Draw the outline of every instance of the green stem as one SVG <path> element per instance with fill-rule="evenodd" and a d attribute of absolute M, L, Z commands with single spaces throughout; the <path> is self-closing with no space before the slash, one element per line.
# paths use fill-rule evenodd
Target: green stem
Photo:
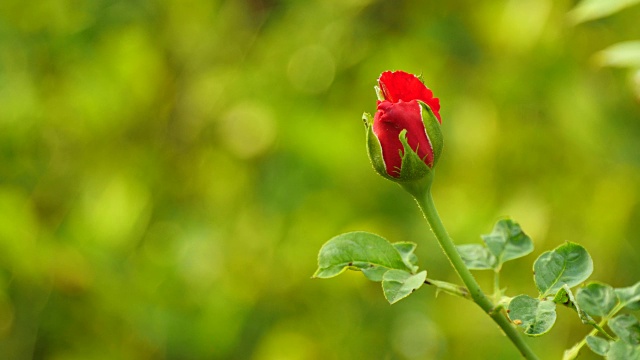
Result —
<path fill-rule="evenodd" d="M 499 277 L 500 271 L 499 269 L 495 269 L 494 272 L 494 291 L 493 298 L 495 302 L 499 302 L 501 298 L 502 294 L 501 290 L 500 289 Z"/>
<path fill-rule="evenodd" d="M 596 331 L 594 332 L 594 336 L 598 332 L 602 333 L 607 339 L 611 341 L 615 341 L 616 339 L 606 332 L 603 328 L 603 326 L 606 324 L 603 322 L 600 324 L 592 324 L 592 325 Z"/>
<path fill-rule="evenodd" d="M 611 311 L 610 313 L 605 316 L 601 319 L 600 323 L 596 324 L 592 324 L 594 327 L 588 335 L 586 336 L 579 342 L 571 348 L 565 351 L 563 358 L 563 360 L 571 360 L 575 359 L 578 355 L 582 347 L 586 344 L 586 340 L 588 336 L 595 336 L 599 332 L 601 333 L 611 340 L 615 340 L 603 328 L 611 318 L 621 310 L 625 306 L 619 302 Z"/>
<path fill-rule="evenodd" d="M 573 360 L 578 356 L 581 349 L 586 344 L 586 340 L 588 336 L 595 336 L 602 328 L 606 323 L 608 319 L 604 318 L 597 326 L 594 326 L 594 329 L 578 343 L 571 348 L 565 351 L 563 356 L 563 360 Z"/>
<path fill-rule="evenodd" d="M 502 311 L 494 311 L 495 307 L 491 300 L 484 293 L 459 254 L 455 245 L 449 236 L 436 210 L 430 190 L 430 186 L 414 186 L 418 184 L 406 184 L 402 187 L 413 195 L 427 220 L 441 247 L 457 273 L 467 288 L 474 302 L 480 306 L 502 329 L 507 336 L 525 358 L 532 360 L 537 360 L 538 358 L 528 346 L 520 334 L 510 322 Z"/>

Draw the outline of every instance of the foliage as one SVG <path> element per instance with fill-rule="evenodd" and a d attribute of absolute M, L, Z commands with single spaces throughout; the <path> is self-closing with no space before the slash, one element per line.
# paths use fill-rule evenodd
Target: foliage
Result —
<path fill-rule="evenodd" d="M 548 333 L 556 322 L 556 305 L 562 305 L 574 310 L 583 324 L 593 326 L 594 330 L 579 343 L 565 352 L 564 360 L 574 359 L 585 344 L 595 353 L 610 359 L 640 359 L 640 322 L 631 314 L 617 315 L 623 309 L 640 310 L 640 282 L 631 287 L 615 289 L 607 284 L 592 282 L 580 288 L 574 297 L 571 289 L 585 282 L 593 272 L 593 261 L 585 248 L 575 243 L 568 242 L 553 250 L 542 253 L 534 262 L 534 280 L 538 293 L 537 298 L 522 294 L 507 298 L 498 287 L 499 283 L 496 279 L 495 300 L 500 305 L 493 311 L 503 311 L 499 308 L 506 305 L 506 311 L 513 324 L 523 329 L 524 334 L 531 336 L 540 336 Z M 348 269 L 360 271 L 372 281 L 380 281 L 386 298 L 391 305 L 407 297 L 425 283 L 455 295 L 468 298 L 468 292 L 463 288 L 457 291 L 447 291 L 457 285 L 426 279 L 426 271 L 417 272 L 418 259 L 414 253 L 416 245 L 412 243 L 400 243 L 392 244 L 377 235 L 363 232 L 353 232 L 337 236 L 330 240 L 321 248 L 318 258 L 318 269 L 313 277 L 332 278 Z M 519 224 L 510 219 L 502 219 L 497 222 L 492 233 L 482 236 L 484 244 L 459 245 L 458 248 L 466 265 L 472 270 L 494 270 L 497 280 L 504 262 L 522 257 L 533 251 L 533 242 L 522 230 Z M 615 338 L 604 330 L 605 325 L 609 327 Z M 599 332 L 607 338 L 595 336 Z M 601 318 L 598 323 L 593 318 Z"/>

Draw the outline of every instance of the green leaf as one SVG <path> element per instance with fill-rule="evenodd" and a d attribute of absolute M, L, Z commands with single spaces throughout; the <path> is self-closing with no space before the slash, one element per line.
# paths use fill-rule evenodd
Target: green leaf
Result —
<path fill-rule="evenodd" d="M 406 266 L 410 269 L 412 273 L 415 273 L 418 269 L 417 263 L 418 259 L 414 252 L 417 246 L 417 244 L 410 242 L 397 242 L 392 244 L 394 247 L 400 254 Z"/>
<path fill-rule="evenodd" d="M 512 299 L 509 305 L 508 310 L 509 317 L 513 323 L 520 327 L 524 328 L 524 334 L 531 336 L 539 336 L 549 331 L 555 322 L 556 318 L 556 305 L 553 301 L 536 299 L 526 295 L 518 295 Z"/>
<path fill-rule="evenodd" d="M 583 0 L 575 7 L 568 14 L 570 20 L 575 24 L 608 16 L 635 4 L 640 3 L 640 0 Z"/>
<path fill-rule="evenodd" d="M 497 260 L 496 267 L 507 261 L 525 256 L 533 251 L 533 241 L 525 234 L 517 223 L 510 219 L 502 219 L 497 222 L 491 234 L 482 235 L 482 238 L 490 252 L 495 256 Z"/>
<path fill-rule="evenodd" d="M 594 55 L 595 59 L 600 66 L 618 67 L 625 68 L 635 68 L 640 67 L 640 41 L 625 41 L 614 44 L 600 51 Z"/>
<path fill-rule="evenodd" d="M 631 345 L 636 346 L 640 346 L 640 324 L 637 318 L 632 315 L 628 314 L 623 314 L 613 318 L 608 321 L 608 325 L 611 329 L 618 337 L 621 340 Z"/>
<path fill-rule="evenodd" d="M 338 275 L 348 269 L 361 270 L 366 277 L 374 281 L 382 281 L 383 276 L 389 269 L 394 269 L 412 272 L 411 268 L 406 265 L 399 251 L 390 243 L 380 236 L 370 233 L 358 231 L 339 235 L 331 239 L 321 247 L 318 257 L 318 268 L 313 277 L 318 278 L 330 278 Z"/>
<path fill-rule="evenodd" d="M 553 300 L 557 304 L 562 304 L 576 311 L 581 320 L 583 324 L 596 324 L 592 317 L 583 310 L 576 300 L 576 299 L 568 286 L 566 284 L 558 291 Z"/>
<path fill-rule="evenodd" d="M 425 282 L 427 273 L 424 271 L 414 275 L 408 272 L 394 269 L 395 270 L 390 270 L 385 273 L 382 280 L 382 286 L 385 297 L 391 305 L 402 299 L 410 295 L 414 291 L 422 286 Z"/>
<path fill-rule="evenodd" d="M 586 343 L 591 350 L 598 355 L 605 356 L 609 350 L 610 346 L 609 342 L 602 338 L 595 336 L 588 335 L 586 338 Z"/>
<path fill-rule="evenodd" d="M 375 265 L 369 262 L 362 263 L 354 263 L 350 270 L 360 270 L 369 280 L 378 282 L 381 281 L 384 275 L 389 269 L 388 267 L 379 265 Z"/>
<path fill-rule="evenodd" d="M 473 300 L 467 288 L 452 283 L 430 279 L 426 279 L 425 282 L 427 284 L 436 287 L 436 296 L 441 292 L 443 292 L 470 300 Z"/>
<path fill-rule="evenodd" d="M 640 309 L 640 281 L 634 285 L 626 288 L 620 288 L 614 289 L 622 305 L 632 310 L 636 310 Z"/>
<path fill-rule="evenodd" d="M 481 270 L 494 269 L 496 262 L 496 258 L 489 251 L 485 246 L 478 244 L 466 244 L 457 246 L 457 249 L 462 259 L 467 267 L 471 270 Z"/>
<path fill-rule="evenodd" d="M 566 306 L 571 307 L 573 306 L 572 302 L 572 298 L 570 298 L 569 294 L 570 290 L 567 291 L 566 286 L 563 286 L 555 295 L 553 299 L 553 301 L 557 304 L 561 304 Z"/>
<path fill-rule="evenodd" d="M 600 317 L 608 315 L 618 303 L 618 298 L 613 288 L 609 285 L 595 282 L 593 282 L 577 290 L 576 298 L 579 306 L 590 315 L 595 316 L 600 316 Z"/>
<path fill-rule="evenodd" d="M 607 360 L 640 360 L 640 347 L 631 345 L 623 341 L 611 342 L 609 351 L 606 357 Z"/>
<path fill-rule="evenodd" d="M 591 274 L 593 270 L 593 263 L 591 258 L 585 248 L 575 243 L 568 242 L 551 251 L 548 251 L 540 255 L 534 264 L 534 279 L 538 290 L 539 290 L 541 297 L 554 294 L 565 284 L 571 287 L 578 285 L 587 279 Z"/>

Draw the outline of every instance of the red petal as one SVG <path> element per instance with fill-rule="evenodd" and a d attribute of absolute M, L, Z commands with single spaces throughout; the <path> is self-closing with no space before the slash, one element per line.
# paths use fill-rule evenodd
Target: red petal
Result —
<path fill-rule="evenodd" d="M 387 71 L 382 73 L 378 80 L 379 86 L 386 100 L 396 103 L 401 100 L 407 102 L 413 100 L 421 100 L 429 106 L 441 123 L 441 117 L 439 113 L 440 108 L 439 99 L 433 97 L 433 92 L 425 86 L 419 78 L 412 74 L 401 71 Z"/>
<path fill-rule="evenodd" d="M 407 129 L 407 140 L 410 146 L 418 155 L 428 166 L 432 166 L 434 160 L 432 147 L 428 138 L 422 118 L 422 110 L 417 101 L 405 102 L 401 100 L 397 104 L 386 100 L 378 103 L 378 110 L 375 115 L 373 126 L 373 132 L 379 140 L 381 145 L 383 157 L 387 172 L 390 176 L 399 177 L 402 161 L 402 155 L 404 151 L 399 135 L 403 129 Z"/>

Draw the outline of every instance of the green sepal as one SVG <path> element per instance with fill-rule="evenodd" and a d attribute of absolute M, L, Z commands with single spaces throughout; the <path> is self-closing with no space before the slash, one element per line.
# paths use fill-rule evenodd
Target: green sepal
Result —
<path fill-rule="evenodd" d="M 365 125 L 366 133 L 366 140 L 367 152 L 372 165 L 375 171 L 382 176 L 393 181 L 397 181 L 397 179 L 389 175 L 386 170 L 386 166 L 383 158 L 381 145 L 378 139 L 373 132 L 373 118 L 370 114 L 365 112 L 363 115 L 363 120 Z"/>
<path fill-rule="evenodd" d="M 397 179 L 397 181 L 413 181 L 422 179 L 431 173 L 431 169 L 418 155 L 410 146 L 407 139 L 407 130 L 403 129 L 399 135 L 399 139 L 403 145 L 404 153 L 402 156 L 400 175 Z"/>
<path fill-rule="evenodd" d="M 394 177 L 388 174 L 386 168 L 382 152 L 382 148 L 380 142 L 373 132 L 373 118 L 369 113 L 364 113 L 363 116 L 366 132 L 366 138 L 367 152 L 370 160 L 375 171 L 382 176 L 392 181 L 403 184 L 408 183 L 422 182 L 422 180 L 431 176 L 432 170 L 417 154 L 409 145 L 406 137 L 407 129 L 400 131 L 399 138 L 403 146 L 403 154 L 401 154 L 401 167 L 399 177 Z"/>
<path fill-rule="evenodd" d="M 425 103 L 421 101 L 417 101 L 421 105 L 422 111 L 422 118 L 427 134 L 429 140 L 432 147 L 434 158 L 432 169 L 436 165 L 442 153 L 444 146 L 443 133 L 442 135 L 441 125 L 430 107 Z"/>
<path fill-rule="evenodd" d="M 381 88 L 378 86 L 374 86 L 374 87 L 376 94 L 378 100 L 380 101 L 384 101 L 385 99 L 384 95 Z"/>

